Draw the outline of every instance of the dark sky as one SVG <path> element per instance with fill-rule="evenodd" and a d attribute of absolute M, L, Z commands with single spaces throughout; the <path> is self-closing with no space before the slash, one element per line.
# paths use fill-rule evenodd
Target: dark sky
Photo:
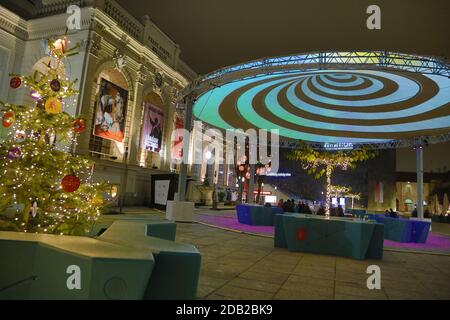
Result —
<path fill-rule="evenodd" d="M 373 49 L 441 56 L 450 56 L 449 26 L 450 0 L 291 0 L 126 0 L 117 0 L 138 18 L 146 14 L 166 33 L 181 46 L 183 60 L 199 73 L 203 74 L 221 67 L 263 57 L 318 50 Z M 382 30 L 369 31 L 366 27 L 366 8 L 373 3 L 381 7 Z"/>

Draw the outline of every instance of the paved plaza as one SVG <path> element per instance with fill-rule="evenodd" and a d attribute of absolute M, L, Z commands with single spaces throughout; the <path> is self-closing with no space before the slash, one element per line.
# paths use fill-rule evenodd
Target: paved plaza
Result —
<path fill-rule="evenodd" d="M 290 252 L 285 249 L 278 249 L 273 247 L 273 238 L 253 235 L 224 230 L 196 223 L 178 223 L 176 241 L 192 244 L 198 247 L 202 255 L 202 265 L 197 295 L 199 299 L 296 299 L 342 299 L 349 300 L 372 299 L 450 299 L 450 255 L 418 253 L 409 253 L 385 250 L 383 260 L 368 260 L 360 261 L 347 258 L 304 253 Z M 367 277 L 366 270 L 369 265 L 378 265 L 381 269 L 381 290 L 369 290 L 366 285 Z M 128 209 L 126 217 L 165 217 L 162 213 L 153 212 L 148 209 Z M 124 217 L 115 215 L 102 217 L 104 222 Z M 446 226 L 438 226 L 441 233 L 448 233 Z"/>

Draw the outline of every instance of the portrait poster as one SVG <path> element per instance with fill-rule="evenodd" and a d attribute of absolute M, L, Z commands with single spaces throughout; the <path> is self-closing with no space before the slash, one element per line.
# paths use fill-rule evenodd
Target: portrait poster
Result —
<path fill-rule="evenodd" d="M 161 150 L 164 116 L 164 114 L 162 110 L 158 108 L 147 102 L 143 102 L 144 114 L 144 118 L 142 131 L 141 146 L 142 149 L 152 152 L 158 152 Z"/>
<path fill-rule="evenodd" d="M 126 113 L 128 98 L 128 91 L 104 79 L 101 79 L 100 86 L 99 95 L 96 108 L 94 131 L 94 135 L 102 138 L 119 142 L 123 142 L 125 129 Z"/>

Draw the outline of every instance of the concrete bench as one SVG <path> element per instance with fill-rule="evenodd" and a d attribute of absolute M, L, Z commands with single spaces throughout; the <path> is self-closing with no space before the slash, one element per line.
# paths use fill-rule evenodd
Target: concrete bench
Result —
<path fill-rule="evenodd" d="M 113 221 L 108 223 L 100 223 L 95 225 L 91 234 L 92 237 L 99 236 L 111 226 L 113 222 L 126 221 L 137 222 L 141 222 L 146 224 L 146 228 L 145 233 L 147 236 L 154 237 L 166 240 L 175 241 L 176 233 L 176 223 L 166 220 L 162 220 L 158 218 L 143 218 L 123 216 Z"/>
<path fill-rule="evenodd" d="M 97 239 L 85 237 L 62 236 L 11 232 L 0 232 L 0 253 L 2 260 L 0 264 L 0 299 L 195 299 L 200 271 L 201 259 L 199 251 L 192 245 L 176 243 L 172 241 L 175 237 L 176 224 L 167 221 L 128 219 L 113 222 Z M 71 264 L 81 268 L 81 290 L 70 290 L 67 286 L 67 280 L 70 275 L 65 272 Z"/>
<path fill-rule="evenodd" d="M 125 246 L 129 246 L 144 252 L 152 253 L 155 260 L 155 266 L 152 273 L 151 278 L 144 295 L 144 299 L 195 299 L 197 289 L 201 263 L 201 257 L 199 252 L 194 246 L 187 244 L 175 243 L 175 242 L 148 236 L 149 231 L 157 225 L 153 221 L 125 220 L 119 220 L 114 222 L 105 232 L 100 235 L 98 239 L 103 241 Z"/>
<path fill-rule="evenodd" d="M 385 229 L 384 238 L 390 240 L 398 242 L 407 243 L 425 243 L 427 240 L 430 228 L 431 222 L 427 221 L 399 218 L 395 218 L 387 217 L 383 215 L 370 215 L 369 218 L 383 224 Z"/>
<path fill-rule="evenodd" d="M 10 232 L 0 232 L 0 299 L 143 299 L 155 264 L 152 253 L 128 246 L 124 246 L 85 237 L 64 236 Z M 78 266 L 80 271 L 80 289 L 71 289 L 66 285 L 71 274 L 66 272 L 70 266 Z"/>
<path fill-rule="evenodd" d="M 317 216 L 298 214 L 284 214 L 282 215 L 276 215 L 274 246 L 280 248 L 286 248 L 290 251 L 309 252 L 321 254 L 334 255 L 349 257 L 360 260 L 365 259 L 382 259 L 383 255 L 383 225 L 378 223 L 368 222 L 343 218 L 328 218 Z"/>

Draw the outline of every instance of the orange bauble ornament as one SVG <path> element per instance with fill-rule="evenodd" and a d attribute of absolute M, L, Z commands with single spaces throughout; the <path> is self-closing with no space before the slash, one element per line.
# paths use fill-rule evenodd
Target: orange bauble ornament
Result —
<path fill-rule="evenodd" d="M 59 100 L 55 98 L 51 97 L 45 103 L 45 111 L 48 113 L 53 114 L 57 114 L 62 112 L 62 102 Z"/>

